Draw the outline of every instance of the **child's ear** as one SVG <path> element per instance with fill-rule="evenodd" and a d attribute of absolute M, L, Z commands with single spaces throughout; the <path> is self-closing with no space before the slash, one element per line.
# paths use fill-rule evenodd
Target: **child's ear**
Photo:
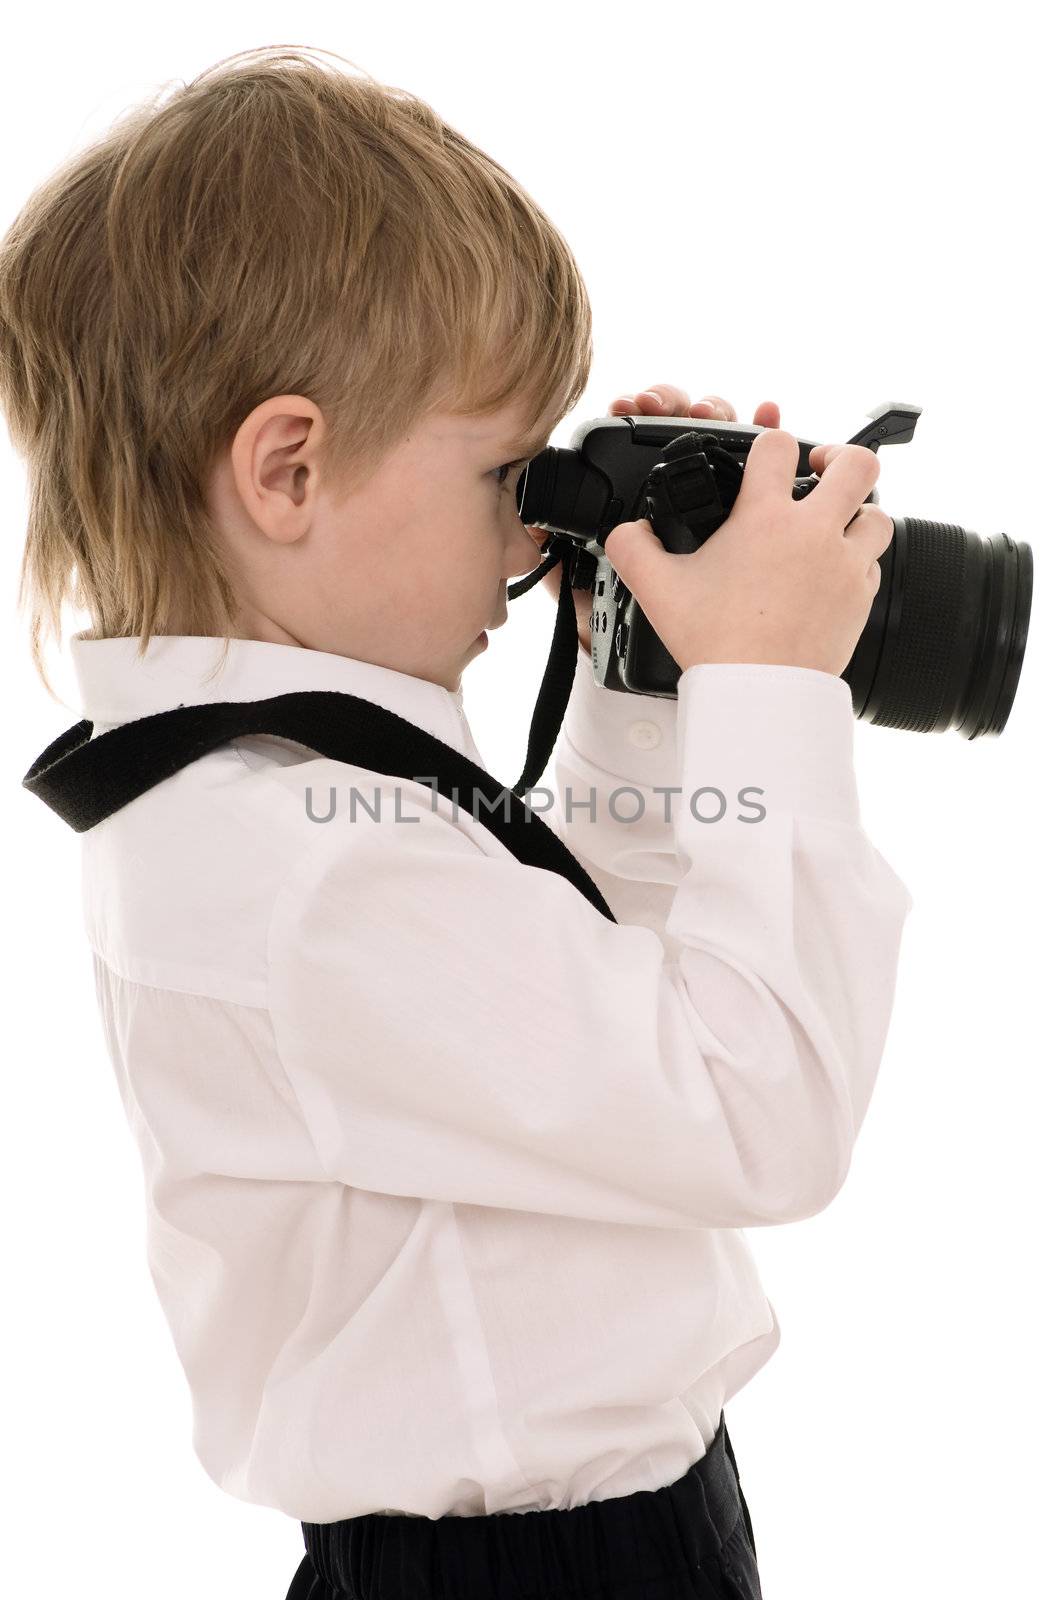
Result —
<path fill-rule="evenodd" d="M 306 533 L 318 475 L 319 444 L 324 434 L 324 418 L 316 405 L 301 395 L 273 396 L 249 414 L 235 436 L 230 456 L 237 491 L 249 516 L 267 537 L 279 542 L 292 542 Z"/>

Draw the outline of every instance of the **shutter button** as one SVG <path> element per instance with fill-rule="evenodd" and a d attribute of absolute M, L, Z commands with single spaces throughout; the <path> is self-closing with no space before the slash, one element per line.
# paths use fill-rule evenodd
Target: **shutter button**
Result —
<path fill-rule="evenodd" d="M 630 742 L 639 749 L 648 750 L 656 748 L 660 744 L 661 734 L 658 725 L 650 721 L 635 721 L 628 726 L 627 736 Z"/>

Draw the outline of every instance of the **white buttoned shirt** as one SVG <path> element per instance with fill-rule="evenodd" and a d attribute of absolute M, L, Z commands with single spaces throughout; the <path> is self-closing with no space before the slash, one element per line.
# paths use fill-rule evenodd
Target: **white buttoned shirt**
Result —
<path fill-rule="evenodd" d="M 707 1450 L 725 1403 L 775 1352 L 780 1334 L 743 1230 L 805 1218 L 826 1207 L 845 1178 L 885 1045 L 909 892 L 862 830 L 853 765 L 853 709 L 848 685 L 823 671 L 764 665 L 697 665 L 682 674 L 675 701 L 599 689 L 583 650 L 555 761 L 528 800 L 580 859 L 618 919 L 611 923 L 561 874 L 520 863 L 482 821 L 427 785 L 324 758 L 290 739 L 241 736 L 180 770 L 83 834 L 83 904 L 106 1046 L 144 1169 L 148 1263 L 191 1393 L 195 1455 L 223 1491 L 312 1523 L 378 1512 L 434 1517 L 566 1508 L 672 1484 Z M 81 704 L 96 737 L 115 725 L 182 704 L 262 698 L 301 689 L 341 690 L 391 709 L 483 766 L 457 692 L 374 664 L 271 642 L 234 641 L 219 673 L 219 639 L 156 636 L 141 659 L 134 639 L 72 640 Z"/>

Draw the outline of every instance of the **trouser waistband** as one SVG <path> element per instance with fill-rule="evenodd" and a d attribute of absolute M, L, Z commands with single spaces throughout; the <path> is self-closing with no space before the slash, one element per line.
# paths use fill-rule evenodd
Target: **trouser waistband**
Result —
<path fill-rule="evenodd" d="M 287 1600 L 571 1600 L 703 1600 L 723 1594 L 735 1600 L 761 1600 L 752 1527 L 724 1415 L 706 1453 L 674 1484 L 566 1509 L 437 1518 L 367 1515 L 325 1524 L 301 1523 L 307 1555 L 290 1588 Z"/>

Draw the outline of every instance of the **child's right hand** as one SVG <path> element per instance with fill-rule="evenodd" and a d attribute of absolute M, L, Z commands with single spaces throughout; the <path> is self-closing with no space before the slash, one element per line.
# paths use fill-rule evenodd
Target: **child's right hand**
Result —
<path fill-rule="evenodd" d="M 740 491 L 728 519 L 693 554 L 666 553 L 647 519 L 618 524 L 608 535 L 604 549 L 610 561 L 682 671 L 701 663 L 753 663 L 801 666 L 839 675 L 849 662 L 866 623 L 881 576 L 878 560 L 893 536 L 893 520 L 877 506 L 863 504 L 878 477 L 881 465 L 876 452 L 853 444 L 818 445 L 810 453 L 810 464 L 821 480 L 803 500 L 792 499 L 799 460 L 798 440 L 786 432 L 772 427 L 756 435 L 748 453 Z"/>

